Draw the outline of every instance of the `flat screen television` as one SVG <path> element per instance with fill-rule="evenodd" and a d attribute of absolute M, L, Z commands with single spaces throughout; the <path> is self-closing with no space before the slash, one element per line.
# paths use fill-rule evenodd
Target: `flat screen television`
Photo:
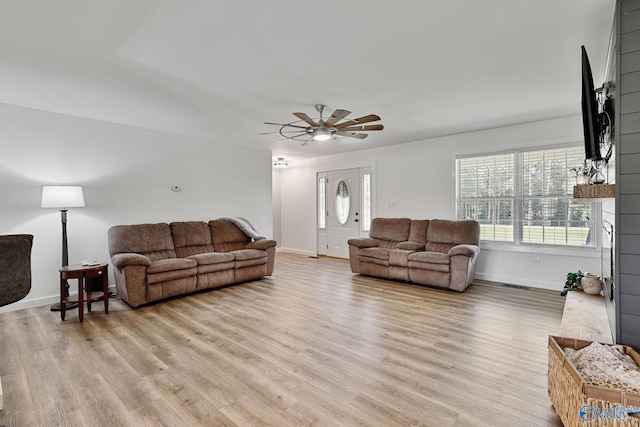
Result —
<path fill-rule="evenodd" d="M 598 107 L 591 69 L 586 49 L 581 45 L 582 61 L 582 114 L 585 145 L 585 158 L 593 160 L 602 160 L 599 141 L 600 129 L 598 117 Z"/>

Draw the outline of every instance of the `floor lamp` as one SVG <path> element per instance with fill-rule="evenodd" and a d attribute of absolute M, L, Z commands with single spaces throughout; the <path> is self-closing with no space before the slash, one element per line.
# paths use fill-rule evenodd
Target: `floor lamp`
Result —
<path fill-rule="evenodd" d="M 62 233 L 62 260 L 61 264 L 63 267 L 68 265 L 67 227 L 67 208 L 78 207 L 84 207 L 85 205 L 82 188 L 81 186 L 43 186 L 42 191 L 41 208 L 57 208 L 61 211 Z M 56 303 L 51 308 L 52 311 L 60 311 L 60 304 Z M 74 308 L 78 305 L 67 305 L 66 309 Z M 69 286 L 67 283 L 66 287 L 67 297 L 69 290 Z"/>

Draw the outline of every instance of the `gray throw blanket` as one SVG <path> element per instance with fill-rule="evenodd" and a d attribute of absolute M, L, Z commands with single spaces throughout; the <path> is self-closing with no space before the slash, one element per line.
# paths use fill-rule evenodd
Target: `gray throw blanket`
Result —
<path fill-rule="evenodd" d="M 266 237 L 259 234 L 248 220 L 244 218 L 240 217 L 222 217 L 217 219 L 230 222 L 237 226 L 243 233 L 254 240 L 259 240 L 266 239 Z"/>

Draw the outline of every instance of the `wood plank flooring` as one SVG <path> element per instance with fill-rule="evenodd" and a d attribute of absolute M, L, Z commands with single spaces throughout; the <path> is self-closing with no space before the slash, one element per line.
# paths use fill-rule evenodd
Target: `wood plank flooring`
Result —
<path fill-rule="evenodd" d="M 46 306 L 0 314 L 0 371 L 4 392 L 4 408 L 0 413 L 0 424 L 9 427 L 34 426 L 356 426 L 561 426 L 547 395 L 547 336 L 558 333 L 564 301 L 558 292 L 475 283 L 463 294 L 351 274 L 347 260 L 278 253 L 273 277 L 173 300 L 133 310 L 117 299 L 110 302 L 110 314 L 104 315 L 102 304 L 96 302 L 82 325 L 77 322 L 77 310 L 69 311 L 64 322 Z"/>

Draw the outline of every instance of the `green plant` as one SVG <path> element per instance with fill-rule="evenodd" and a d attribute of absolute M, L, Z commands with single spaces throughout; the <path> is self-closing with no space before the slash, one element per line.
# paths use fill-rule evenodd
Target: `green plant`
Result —
<path fill-rule="evenodd" d="M 563 291 L 561 292 L 561 296 L 566 296 L 569 291 L 573 290 L 580 289 L 581 285 L 581 281 L 584 276 L 589 273 L 584 273 L 579 270 L 577 272 L 568 272 L 567 277 L 564 287 Z"/>

